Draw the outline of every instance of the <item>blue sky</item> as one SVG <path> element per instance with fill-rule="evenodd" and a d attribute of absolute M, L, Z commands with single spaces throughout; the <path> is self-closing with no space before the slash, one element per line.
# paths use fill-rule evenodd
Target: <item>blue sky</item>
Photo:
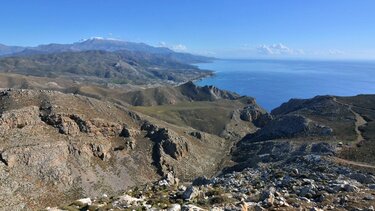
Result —
<path fill-rule="evenodd" d="M 65 0 L 61 1 L 43 0 L 2 0 L 0 10 L 0 43 L 11 45 L 22 45 L 33 46 L 44 43 L 70 43 L 86 38 L 97 36 L 145 43 L 154 45 L 167 46 L 177 50 L 221 57 L 244 58 L 272 57 L 288 58 L 292 57 L 301 58 L 310 58 L 375 59 L 375 0 L 369 0 L 194 0 Z"/>

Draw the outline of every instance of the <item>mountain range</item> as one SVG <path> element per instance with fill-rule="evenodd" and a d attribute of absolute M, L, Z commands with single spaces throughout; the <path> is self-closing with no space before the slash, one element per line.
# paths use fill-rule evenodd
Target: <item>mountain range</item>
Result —
<path fill-rule="evenodd" d="M 112 52 L 124 50 L 128 51 L 137 52 L 143 52 L 153 54 L 160 54 L 166 57 L 176 60 L 180 62 L 189 63 L 195 63 L 206 62 L 212 60 L 213 58 L 202 56 L 194 55 L 187 53 L 176 52 L 168 48 L 162 47 L 155 47 L 142 43 L 128 42 L 119 40 L 111 39 L 95 38 L 91 38 L 70 44 L 45 44 L 34 47 L 8 46 L 0 44 L 0 56 L 15 56 L 26 55 L 45 54 L 49 53 L 70 52 L 86 51 L 95 50 L 100 50 Z"/>
<path fill-rule="evenodd" d="M 143 43 L 126 42 L 117 40 L 96 38 L 93 38 L 71 44 L 54 44 L 40 45 L 36 47 L 24 47 L 0 46 L 0 72 L 5 73 L 40 77 L 57 78 L 61 80 L 70 80 L 78 82 L 88 82 L 92 83 L 121 85 L 128 84 L 140 85 L 155 84 L 177 84 L 192 80 L 195 80 L 212 75 L 212 71 L 201 70 L 190 63 L 209 62 L 212 58 L 184 53 L 175 52 L 167 48 L 150 46 Z"/>

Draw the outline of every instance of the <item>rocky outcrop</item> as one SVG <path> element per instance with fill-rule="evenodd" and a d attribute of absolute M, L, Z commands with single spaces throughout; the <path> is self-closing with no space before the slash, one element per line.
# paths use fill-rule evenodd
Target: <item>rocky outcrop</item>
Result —
<path fill-rule="evenodd" d="M 196 85 L 192 82 L 190 81 L 177 87 L 183 95 L 187 97 L 189 99 L 195 101 L 212 101 L 220 99 L 225 99 L 234 100 L 240 98 L 240 95 L 237 94 L 229 91 L 221 90 L 214 86 L 205 86 L 201 87 Z"/>
<path fill-rule="evenodd" d="M 311 136 L 328 136 L 332 134 L 333 130 L 330 128 L 323 125 L 317 123 L 305 117 L 297 115 L 288 115 L 286 116 L 282 116 L 271 121 L 262 128 L 255 133 L 251 134 L 244 138 L 250 141 L 261 141 L 277 139 L 288 138 L 304 137 Z"/>
<path fill-rule="evenodd" d="M 170 156 L 175 159 L 179 159 L 183 157 L 188 151 L 188 144 L 186 140 L 182 137 L 165 128 L 159 128 L 159 127 L 148 122 L 146 122 L 142 125 L 141 129 L 147 131 L 147 135 L 146 136 L 148 137 L 160 147 L 157 147 L 163 151 L 158 152 L 158 154 L 163 155 L 161 154 L 166 154 Z"/>
<path fill-rule="evenodd" d="M 188 142 L 182 137 L 165 128 L 161 128 L 149 122 L 145 122 L 141 127 L 141 131 L 142 130 L 146 131 L 146 137 L 150 138 L 150 140 L 154 142 L 153 153 L 152 151 L 153 156 L 154 164 L 158 169 L 159 174 L 164 175 L 169 171 L 173 171 L 166 161 L 164 156 L 169 156 L 174 159 L 178 160 L 184 157 L 189 151 L 188 146 Z"/>
<path fill-rule="evenodd" d="M 255 126 L 259 127 L 263 127 L 272 120 L 272 116 L 255 104 L 251 104 L 243 108 L 240 112 L 240 116 L 241 120 L 246 121 L 253 122 Z"/>
<path fill-rule="evenodd" d="M 42 121 L 58 129 L 61 134 L 74 136 L 80 133 L 86 133 L 90 135 L 95 136 L 113 137 L 118 136 L 127 138 L 135 136 L 140 133 L 134 129 L 129 128 L 125 125 L 121 125 L 120 123 L 109 122 L 104 120 L 100 118 L 94 118 L 90 120 L 85 120 L 85 118 L 81 116 L 76 114 L 56 113 L 53 111 L 51 106 L 44 106 L 50 103 L 44 103 L 40 108 L 40 113 L 39 115 Z"/>
<path fill-rule="evenodd" d="M 201 132 L 197 131 L 193 131 L 188 134 L 196 138 L 201 140 L 203 138 L 203 134 Z"/>

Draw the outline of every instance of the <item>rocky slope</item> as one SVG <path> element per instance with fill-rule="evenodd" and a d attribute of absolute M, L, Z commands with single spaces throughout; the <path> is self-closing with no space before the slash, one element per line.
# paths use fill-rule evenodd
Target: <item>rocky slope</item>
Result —
<path fill-rule="evenodd" d="M 208 179 L 199 177 L 190 184 L 178 184 L 179 180 L 171 174 L 158 182 L 132 188 L 120 195 L 114 196 L 103 195 L 95 198 L 84 198 L 68 204 L 46 209 L 51 211 L 66 210 L 203 210 L 313 210 L 374 210 L 375 202 L 375 177 L 369 174 L 365 174 L 333 163 L 318 155 L 311 154 L 304 156 L 296 156 L 280 163 L 266 164 L 256 168 L 247 168 L 240 172 L 232 172 Z"/>
<path fill-rule="evenodd" d="M 221 210 L 374 210 L 375 202 L 375 178 L 371 172 L 375 167 L 370 164 L 374 160 L 371 154 L 372 148 L 373 130 L 372 126 L 375 103 L 375 95 L 361 95 L 363 96 L 347 97 L 321 96 L 306 100 L 291 100 L 273 111 L 271 115 L 252 105 L 246 106 L 239 112 L 239 119 L 249 121 L 259 129 L 253 131 L 240 140 L 232 150 L 232 164 L 228 163 L 219 176 L 208 178 L 201 177 L 194 180 L 190 183 L 179 185 L 172 173 L 158 182 L 142 186 L 137 186 L 120 195 L 110 197 L 106 195 L 96 198 L 88 198 L 47 210 L 73 209 L 88 210 L 106 210 L 115 209 L 124 210 L 135 209 L 202 210 L 208 209 Z M 362 159 L 371 162 L 359 163 L 356 159 Z M 367 156 L 362 157 L 364 152 L 368 152 Z"/>
<path fill-rule="evenodd" d="M 93 196 L 104 192 L 113 194 L 128 187 L 157 179 L 170 171 L 174 171 L 183 181 L 199 176 L 215 174 L 221 167 L 223 155 L 227 153 L 230 142 L 217 136 L 197 131 L 188 127 L 177 127 L 159 120 L 132 112 L 125 108 L 108 102 L 99 101 L 91 98 L 51 91 L 11 90 L 5 90 L 0 93 L 0 133 L 1 139 L 0 158 L 0 185 L 2 190 L 0 208 L 13 210 L 38 208 L 42 205 L 51 205 L 85 195 Z"/>

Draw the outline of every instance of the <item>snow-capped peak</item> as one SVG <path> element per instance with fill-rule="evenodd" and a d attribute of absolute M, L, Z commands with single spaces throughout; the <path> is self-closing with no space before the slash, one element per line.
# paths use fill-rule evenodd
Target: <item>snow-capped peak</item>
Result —
<path fill-rule="evenodd" d="M 121 41 L 120 39 L 112 38 L 97 37 L 92 37 L 85 39 L 81 39 L 79 42 L 91 41 L 96 40 L 101 40 L 116 41 Z"/>

